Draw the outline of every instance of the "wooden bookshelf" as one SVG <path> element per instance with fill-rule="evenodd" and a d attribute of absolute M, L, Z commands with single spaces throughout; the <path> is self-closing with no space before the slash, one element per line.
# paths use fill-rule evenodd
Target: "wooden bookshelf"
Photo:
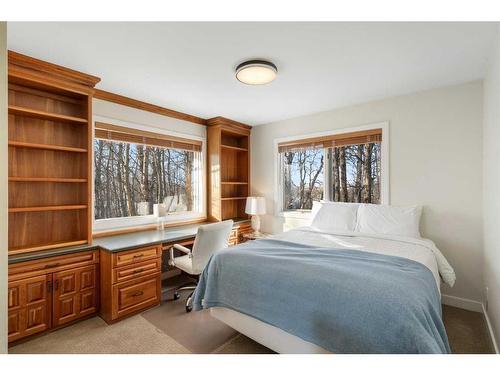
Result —
<path fill-rule="evenodd" d="M 215 221 L 230 219 L 236 220 L 249 219 L 245 212 L 246 199 L 250 192 L 249 174 L 250 170 L 250 137 L 251 127 L 222 117 L 217 117 L 207 121 L 208 157 L 209 172 L 208 177 L 208 194 L 209 198 L 208 213 L 209 219 Z"/>
<path fill-rule="evenodd" d="M 92 142 L 91 115 L 93 87 L 100 79 L 9 51 L 8 133 L 9 137 L 9 255 L 83 244 L 91 240 L 91 197 L 92 167 L 91 152 Z"/>

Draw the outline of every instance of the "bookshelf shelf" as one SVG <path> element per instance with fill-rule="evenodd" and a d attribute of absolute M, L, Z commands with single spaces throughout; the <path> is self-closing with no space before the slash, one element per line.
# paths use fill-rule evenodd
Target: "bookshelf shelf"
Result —
<path fill-rule="evenodd" d="M 12 141 L 8 141 L 8 145 L 13 147 L 26 148 L 38 149 L 47 150 L 58 151 L 69 152 L 86 153 L 87 149 L 71 147 L 55 145 L 43 144 L 32 143 L 24 142 Z"/>
<path fill-rule="evenodd" d="M 8 109 L 8 113 L 12 115 L 23 116 L 28 117 L 32 117 L 44 120 L 66 122 L 74 123 L 87 124 L 88 123 L 87 119 L 78 117 L 59 114 L 37 110 L 24 107 L 18 106 L 9 105 Z"/>
<path fill-rule="evenodd" d="M 44 183 L 42 182 L 51 183 L 87 183 L 88 179 L 68 178 L 54 178 L 34 177 L 10 177 L 8 178 L 9 182 L 37 182 Z"/>
<path fill-rule="evenodd" d="M 88 205 L 60 205 L 58 206 L 49 206 L 27 207 L 8 208 L 9 213 L 32 212 L 52 211 L 73 210 L 77 210 L 86 209 Z"/>

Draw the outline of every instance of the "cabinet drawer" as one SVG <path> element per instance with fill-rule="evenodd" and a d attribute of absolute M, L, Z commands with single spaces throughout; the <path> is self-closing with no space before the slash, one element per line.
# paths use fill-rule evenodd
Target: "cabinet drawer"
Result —
<path fill-rule="evenodd" d="M 160 301 L 160 273 L 127 282 L 113 285 L 113 320 L 141 310 L 150 306 L 157 305 Z"/>
<path fill-rule="evenodd" d="M 113 267 L 119 267 L 136 263 L 156 258 L 161 256 L 161 246 L 151 247 L 131 250 L 126 252 L 114 253 L 112 256 Z"/>
<path fill-rule="evenodd" d="M 99 259 L 98 251 L 88 251 L 47 258 L 38 260 L 28 261 L 16 264 L 9 265 L 9 280 L 12 280 L 36 275 L 52 273 L 53 272 L 97 263 Z"/>
<path fill-rule="evenodd" d="M 161 260 L 162 259 L 158 258 L 150 261 L 146 261 L 139 263 L 135 263 L 131 265 L 117 268 L 113 268 L 113 274 L 112 283 L 114 284 L 120 282 L 127 281 L 136 278 L 149 275 L 160 272 L 161 268 Z"/>

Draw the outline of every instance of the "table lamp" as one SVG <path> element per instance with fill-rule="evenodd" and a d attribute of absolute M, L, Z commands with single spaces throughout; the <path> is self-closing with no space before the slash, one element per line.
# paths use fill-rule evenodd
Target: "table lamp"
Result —
<path fill-rule="evenodd" d="M 258 233 L 260 232 L 260 219 L 259 215 L 265 214 L 266 208 L 265 201 L 264 197 L 247 197 L 245 211 L 246 214 L 252 215 L 251 224 L 252 227 L 255 232 Z"/>

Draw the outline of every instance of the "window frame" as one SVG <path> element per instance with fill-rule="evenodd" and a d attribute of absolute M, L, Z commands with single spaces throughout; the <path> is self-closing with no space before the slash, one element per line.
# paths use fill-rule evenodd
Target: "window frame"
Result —
<path fill-rule="evenodd" d="M 389 176 L 389 121 L 376 123 L 346 128 L 341 128 L 329 131 L 311 133 L 274 139 L 274 198 L 275 216 L 289 218 L 310 219 L 311 210 L 295 210 L 283 211 L 283 185 L 282 160 L 281 155 L 278 150 L 279 143 L 302 140 L 319 137 L 328 136 L 359 131 L 378 129 L 382 129 L 381 156 L 381 174 L 380 189 L 381 191 L 380 204 L 390 204 L 390 194 L 389 187 L 390 183 Z M 330 173 L 323 173 L 324 185 L 324 194 L 325 200 L 330 200 L 328 187 L 331 179 Z M 324 149 L 325 157 L 327 161 L 327 149 Z"/>
<path fill-rule="evenodd" d="M 166 224 L 176 224 L 189 223 L 195 221 L 202 221 L 207 219 L 207 200 L 206 169 L 207 165 L 206 154 L 206 138 L 176 132 L 146 125 L 119 120 L 102 116 L 93 116 L 92 127 L 92 145 L 91 149 L 92 181 L 92 233 L 125 229 L 131 229 L 144 226 L 157 224 L 157 219 L 153 214 L 141 216 L 124 217 L 103 219 L 95 220 L 95 163 L 94 159 L 95 123 L 101 122 L 143 131 L 192 140 L 201 141 L 201 173 L 200 171 L 201 187 L 199 197 L 200 200 L 199 205 L 201 209 L 199 212 L 179 213 L 168 215 L 162 218 Z"/>

